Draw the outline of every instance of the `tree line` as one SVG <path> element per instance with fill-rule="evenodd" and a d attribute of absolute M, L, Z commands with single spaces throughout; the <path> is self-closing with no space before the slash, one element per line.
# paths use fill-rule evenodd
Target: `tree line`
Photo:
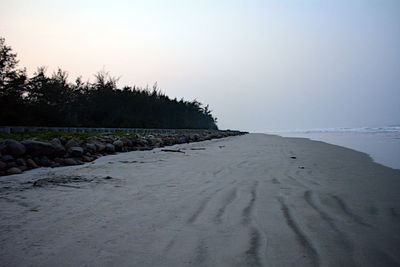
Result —
<path fill-rule="evenodd" d="M 39 67 L 32 77 L 28 77 L 26 70 L 17 68 L 18 63 L 17 54 L 13 52 L 11 47 L 6 45 L 5 39 L 0 37 L 0 125 L 9 125 L 75 127 L 112 127 L 135 128 L 215 129 L 217 129 L 216 118 L 212 116 L 208 106 L 204 106 L 196 100 L 190 101 L 171 99 L 159 90 L 156 83 L 151 89 L 134 86 L 117 87 L 117 79 L 103 71 L 96 74 L 94 82 L 84 82 L 81 78 L 77 78 L 74 83 L 68 82 L 68 73 L 60 69 L 51 75 L 47 75 L 44 67 Z"/>

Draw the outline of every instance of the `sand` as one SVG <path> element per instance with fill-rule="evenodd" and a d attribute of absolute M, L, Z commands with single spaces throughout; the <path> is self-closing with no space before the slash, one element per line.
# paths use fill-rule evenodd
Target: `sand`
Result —
<path fill-rule="evenodd" d="M 58 168 L 43 168 L 21 174 L 0 178 L 0 266 L 394 266 L 400 264 L 400 171 L 374 163 L 368 155 L 345 148 L 307 139 L 289 138 L 260 134 L 248 135 L 174 146 L 167 148 L 184 152 L 138 151 L 103 157 L 86 165 Z"/>

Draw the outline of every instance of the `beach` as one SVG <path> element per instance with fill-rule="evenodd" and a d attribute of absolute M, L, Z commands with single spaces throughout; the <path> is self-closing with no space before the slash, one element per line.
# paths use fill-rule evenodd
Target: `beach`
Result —
<path fill-rule="evenodd" d="M 263 134 L 248 134 L 219 139 L 155 149 L 150 151 L 135 151 L 105 156 L 85 165 L 55 168 L 41 168 L 16 175 L 0 177 L 0 266 L 305 266 L 398 266 L 400 262 L 400 171 L 376 163 L 366 154 L 342 147 L 302 138 L 287 138 Z"/>

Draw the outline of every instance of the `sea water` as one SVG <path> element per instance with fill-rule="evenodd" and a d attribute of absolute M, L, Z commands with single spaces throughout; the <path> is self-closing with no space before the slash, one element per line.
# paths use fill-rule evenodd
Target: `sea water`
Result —
<path fill-rule="evenodd" d="M 299 130 L 284 132 L 269 132 L 271 133 L 286 137 L 301 137 L 346 147 L 366 153 L 370 155 L 374 161 L 383 165 L 400 170 L 400 126 L 396 125 L 397 126 L 375 127 L 349 128 L 332 128 L 303 130 Z"/>

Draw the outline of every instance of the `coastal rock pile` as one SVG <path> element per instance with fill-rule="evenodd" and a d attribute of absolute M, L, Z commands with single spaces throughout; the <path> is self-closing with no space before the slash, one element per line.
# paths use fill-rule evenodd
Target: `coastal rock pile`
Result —
<path fill-rule="evenodd" d="M 104 155 L 137 150 L 150 150 L 157 147 L 162 147 L 177 144 L 187 143 L 208 140 L 243 134 L 243 133 L 235 131 L 221 131 L 217 132 L 183 133 L 177 134 L 137 135 L 122 136 L 112 135 L 93 136 L 86 138 L 61 137 L 50 140 L 39 140 L 35 138 L 20 142 L 9 139 L 4 139 L 0 140 L 0 176 L 18 174 L 24 171 L 42 166 L 47 167 L 55 167 L 77 165 L 92 161 Z"/>

